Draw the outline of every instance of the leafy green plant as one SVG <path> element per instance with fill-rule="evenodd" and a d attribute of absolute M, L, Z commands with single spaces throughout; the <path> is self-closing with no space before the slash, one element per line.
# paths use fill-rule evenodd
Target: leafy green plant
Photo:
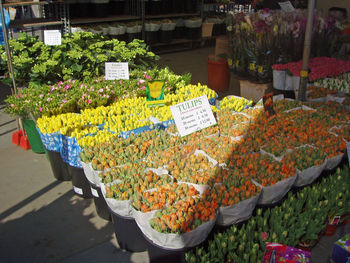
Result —
<path fill-rule="evenodd" d="M 159 57 L 148 50 L 148 46 L 141 40 L 135 40 L 129 43 L 115 39 L 110 40 L 101 35 L 96 35 L 89 32 L 80 32 L 63 36 L 61 45 L 53 46 L 46 45 L 35 37 L 20 33 L 17 39 L 11 39 L 9 43 L 12 54 L 14 73 L 15 79 L 18 86 L 39 87 L 44 84 L 51 85 L 60 81 L 69 79 L 82 80 L 86 78 L 92 78 L 104 75 L 105 66 L 105 62 L 128 62 L 130 70 L 138 69 L 142 70 L 146 70 L 154 67 Z M 1 61 L 0 66 L 2 71 L 7 72 L 6 61 L 7 63 L 7 57 L 3 47 L 0 47 Z"/>

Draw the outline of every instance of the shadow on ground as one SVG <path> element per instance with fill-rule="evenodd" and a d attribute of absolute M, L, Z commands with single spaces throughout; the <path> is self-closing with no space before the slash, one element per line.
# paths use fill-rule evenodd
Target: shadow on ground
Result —
<path fill-rule="evenodd" d="M 86 200 L 75 197 L 73 191 L 68 191 L 48 205 L 36 210 L 27 213 L 20 218 L 8 221 L 0 225 L 0 262 L 58 262 L 65 258 L 101 243 L 105 242 L 114 238 L 114 232 L 112 224 L 107 223 L 99 229 L 93 224 L 92 219 L 96 216 L 92 211 L 86 212 L 91 204 L 92 200 Z"/>

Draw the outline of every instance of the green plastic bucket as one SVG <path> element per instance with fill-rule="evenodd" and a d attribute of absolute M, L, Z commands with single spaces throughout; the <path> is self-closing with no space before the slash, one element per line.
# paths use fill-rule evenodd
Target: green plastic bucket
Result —
<path fill-rule="evenodd" d="M 22 119 L 22 123 L 27 135 L 32 151 L 36 153 L 45 153 L 45 148 L 41 140 L 40 136 L 37 131 L 36 126 L 34 121 L 30 119 Z"/>

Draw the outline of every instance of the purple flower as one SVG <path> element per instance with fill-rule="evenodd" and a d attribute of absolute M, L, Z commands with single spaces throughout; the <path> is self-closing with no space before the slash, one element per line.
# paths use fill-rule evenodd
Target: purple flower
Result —
<path fill-rule="evenodd" d="M 146 88 L 147 87 L 143 86 L 142 85 L 141 90 L 145 90 Z"/>
<path fill-rule="evenodd" d="M 55 87 L 53 85 L 51 89 L 50 88 L 50 93 L 52 93 L 55 89 Z"/>
<path fill-rule="evenodd" d="M 93 101 L 91 99 L 87 99 L 87 103 L 89 104 Z"/>
<path fill-rule="evenodd" d="M 144 74 L 144 76 L 146 79 L 150 79 L 152 78 L 148 75 Z"/>

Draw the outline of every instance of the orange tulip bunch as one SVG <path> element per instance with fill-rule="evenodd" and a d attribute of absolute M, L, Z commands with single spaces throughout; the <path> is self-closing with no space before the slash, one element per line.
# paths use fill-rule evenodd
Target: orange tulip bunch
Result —
<path fill-rule="evenodd" d="M 229 206 L 236 204 L 242 201 L 250 198 L 256 196 L 260 192 L 260 188 L 259 188 L 250 181 L 244 178 L 234 177 L 229 180 L 224 180 L 222 184 L 218 184 L 214 186 L 210 193 L 210 197 L 217 202 L 220 207 Z"/>
<path fill-rule="evenodd" d="M 166 184 L 159 186 L 153 191 L 145 191 L 141 193 L 136 193 L 133 198 L 132 203 L 133 207 L 137 210 L 144 212 L 149 212 L 149 211 L 161 209 L 167 205 L 171 205 L 180 200 L 182 200 L 193 196 L 197 196 L 199 193 L 192 185 L 184 184 L 180 184 L 174 183 L 172 184 Z"/>
<path fill-rule="evenodd" d="M 210 202 L 204 199 L 198 198 L 193 198 L 191 197 L 185 200 L 182 200 L 172 205 L 171 205 L 156 213 L 156 216 L 150 220 L 150 224 L 152 228 L 159 232 L 164 233 L 173 233 L 180 234 L 189 232 L 207 221 L 215 219 L 216 215 L 217 203 L 215 202 Z"/>
<path fill-rule="evenodd" d="M 287 154 L 284 158 L 286 163 L 293 163 L 296 168 L 301 171 L 313 166 L 319 166 L 323 164 L 327 156 L 325 152 L 324 152 L 318 148 L 307 146 L 303 147 L 302 147 L 294 149 L 293 152 Z"/>

